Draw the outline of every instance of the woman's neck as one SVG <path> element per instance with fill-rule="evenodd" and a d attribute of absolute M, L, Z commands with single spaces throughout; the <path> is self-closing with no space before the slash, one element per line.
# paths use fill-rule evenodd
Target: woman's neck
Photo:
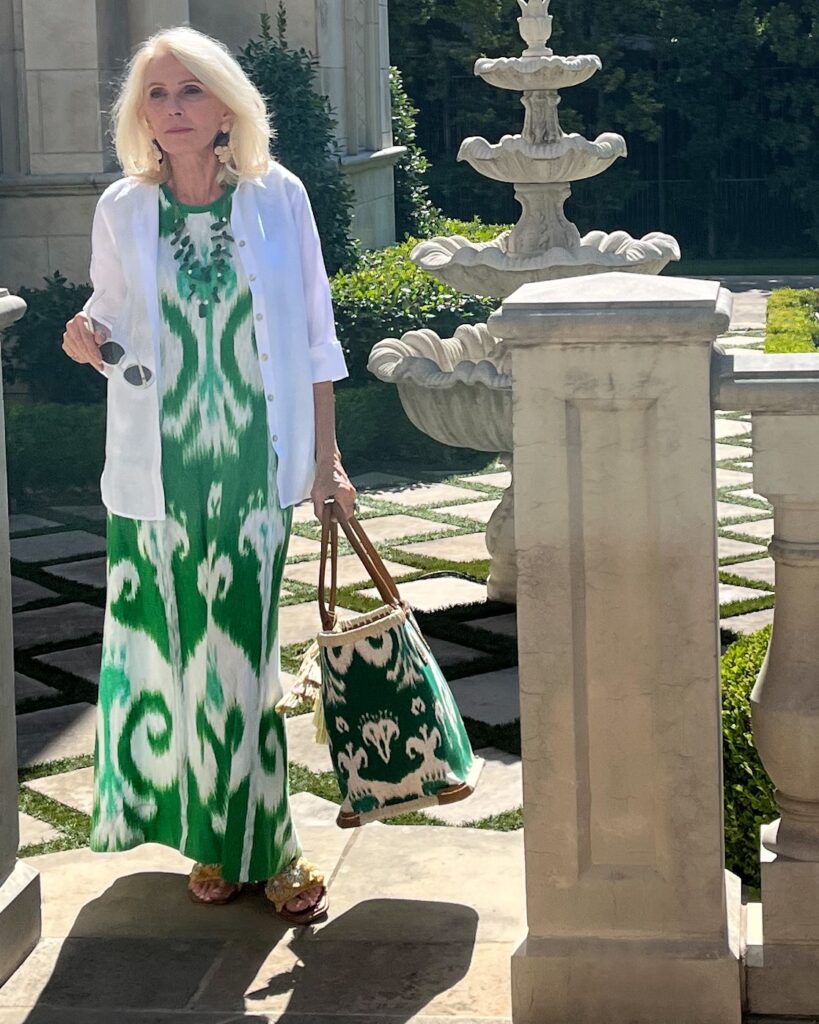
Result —
<path fill-rule="evenodd" d="M 219 198 L 223 194 L 224 188 L 217 180 L 219 164 L 215 156 L 203 160 L 197 153 L 189 156 L 177 156 L 170 160 L 169 174 L 167 183 L 177 200 L 185 205 L 207 205 Z"/>

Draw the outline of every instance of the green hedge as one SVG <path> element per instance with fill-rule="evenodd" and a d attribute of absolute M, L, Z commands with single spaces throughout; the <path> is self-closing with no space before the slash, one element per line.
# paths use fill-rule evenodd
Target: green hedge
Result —
<path fill-rule="evenodd" d="M 773 292 L 768 302 L 765 351 L 771 353 L 815 352 L 819 347 L 819 290 L 811 289 L 783 289 Z"/>
<path fill-rule="evenodd" d="M 411 251 L 418 243 L 418 239 L 410 239 L 401 244 L 363 254 L 354 271 L 337 273 L 331 283 L 339 339 L 345 352 L 352 385 L 362 385 L 374 379 L 365 367 L 373 344 L 386 337 L 398 337 L 410 330 L 429 327 L 443 337 L 451 336 L 459 325 L 484 322 L 501 303 L 497 299 L 462 294 L 438 281 L 415 266 L 410 258 Z M 444 220 L 439 223 L 439 232 L 445 234 L 462 234 L 474 241 L 488 241 L 503 229 L 499 226 L 485 225 L 478 221 L 466 222 Z"/>
<path fill-rule="evenodd" d="M 8 329 L 3 340 L 3 374 L 5 382 L 27 384 L 30 397 L 37 403 L 88 403 L 104 401 L 106 384 L 105 378 L 85 365 L 75 363 L 62 352 L 62 337 L 66 322 L 81 309 L 91 293 L 91 285 L 75 285 L 58 272 L 44 279 L 44 288 L 20 288 L 19 295 L 28 304 L 25 315 Z"/>
<path fill-rule="evenodd" d="M 377 382 L 363 387 L 342 389 L 336 393 L 336 416 L 338 443 L 346 467 L 351 474 L 367 469 L 416 472 L 479 468 L 486 465 L 493 456 L 486 453 L 443 445 L 417 429 L 409 420 L 403 410 L 396 387 Z"/>
<path fill-rule="evenodd" d="M 741 876 L 748 885 L 759 887 L 759 838 L 760 826 L 777 818 L 779 814 L 774 801 L 774 788 L 761 763 L 753 742 L 750 717 L 750 694 L 762 665 L 770 637 L 770 626 L 761 631 L 739 639 L 729 647 L 722 659 L 722 715 L 724 782 L 726 866 Z"/>
<path fill-rule="evenodd" d="M 5 411 L 9 494 L 12 499 L 24 500 L 33 493 L 44 496 L 48 500 L 57 500 L 74 490 L 95 487 L 98 483 L 104 459 L 105 435 L 105 406 L 101 403 L 86 405 L 76 404 L 32 403 L 28 404 L 8 404 Z M 86 374 L 95 375 L 95 371 L 85 366 Z"/>
<path fill-rule="evenodd" d="M 6 407 L 6 439 L 8 459 L 9 495 L 18 502 L 37 497 L 47 501 L 60 500 L 72 491 L 97 488 L 104 458 L 105 408 L 103 403 L 66 405 L 53 403 L 12 404 Z M 442 445 L 416 429 L 405 416 L 395 387 L 377 382 L 366 387 L 343 389 L 336 394 L 337 433 L 346 468 L 352 473 L 373 469 L 418 471 L 478 468 L 486 464 L 490 457 L 486 454 Z"/>

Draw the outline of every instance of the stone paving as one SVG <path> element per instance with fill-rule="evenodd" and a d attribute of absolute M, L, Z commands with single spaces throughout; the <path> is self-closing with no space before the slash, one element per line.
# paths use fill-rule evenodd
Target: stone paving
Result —
<path fill-rule="evenodd" d="M 87 822 L 91 807 L 94 716 L 104 598 L 104 513 L 97 505 L 29 509 L 11 516 L 15 644 L 21 786 L 21 845 L 44 876 L 45 940 L 19 973 L 0 991 L 0 1024 L 102 1021 L 136 1022 L 156 1008 L 156 1021 L 276 1020 L 286 1006 L 289 1021 L 339 1019 L 334 985 L 357 995 L 344 1010 L 382 1020 L 472 1019 L 477 1006 L 484 1024 L 507 1019 L 508 959 L 523 928 L 521 832 L 492 831 L 498 820 L 521 806 L 521 762 L 514 752 L 482 745 L 485 767 L 479 791 L 462 804 L 427 812 L 435 826 L 370 826 L 349 836 L 333 826 L 337 806 L 310 791 L 293 797 L 294 814 L 307 847 L 331 874 L 334 912 L 329 924 L 283 944 L 285 930 L 255 895 L 224 914 L 189 905 L 180 876 L 190 863 L 176 853 L 151 846 L 116 856 L 89 855 L 78 838 L 77 823 Z M 362 521 L 401 584 L 402 595 L 421 612 L 436 613 L 427 632 L 464 715 L 499 742 L 519 716 L 518 673 L 507 653 L 517 634 L 514 608 L 487 602 L 485 524 L 509 482 L 509 473 L 498 465 L 470 475 L 422 481 L 373 472 L 357 479 Z M 753 632 L 772 621 L 773 562 L 766 556 L 773 526 L 768 502 L 753 492 L 749 418 L 723 413 L 715 421 L 722 628 L 737 633 Z M 309 505 L 296 510 L 280 616 L 285 667 L 292 669 L 316 630 L 317 530 Z M 310 716 L 295 716 L 286 722 L 291 760 L 316 774 L 331 770 L 327 749 L 314 744 Z M 341 557 L 341 615 L 366 607 L 378 597 L 351 555 Z M 153 992 L 135 987 L 141 966 L 162 955 L 173 947 L 174 970 L 151 972 Z M 83 1008 L 80 1016 L 28 1013 L 39 997 L 46 1004 Z M 726 348 L 761 344 L 760 331 L 747 330 L 722 340 Z M 82 965 L 91 959 L 97 964 L 92 984 Z M 161 943 L 149 923 L 163 918 Z M 431 959 L 426 943 L 443 943 Z"/>

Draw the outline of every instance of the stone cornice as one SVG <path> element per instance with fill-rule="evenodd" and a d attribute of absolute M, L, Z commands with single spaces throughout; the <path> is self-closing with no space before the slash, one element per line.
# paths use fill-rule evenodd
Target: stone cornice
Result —
<path fill-rule="evenodd" d="M 116 172 L 105 173 L 99 172 L 78 174 L 0 176 L 0 197 L 39 197 L 59 195 L 76 195 L 99 194 L 110 184 L 122 176 Z"/>
<path fill-rule="evenodd" d="M 345 173 L 349 175 L 384 166 L 393 166 L 397 161 L 408 149 L 404 146 L 394 146 L 376 151 L 369 151 L 342 157 L 340 161 L 341 166 Z"/>

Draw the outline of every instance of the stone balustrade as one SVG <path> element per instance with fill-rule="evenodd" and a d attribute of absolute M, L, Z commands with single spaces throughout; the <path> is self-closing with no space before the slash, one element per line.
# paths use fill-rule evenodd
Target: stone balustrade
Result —
<path fill-rule="evenodd" d="M 16 859 L 19 837 L 17 799 L 17 776 L 14 673 L 9 531 L 6 477 L 6 453 L 2 393 L 0 387 L 0 986 L 7 979 L 32 950 L 39 939 L 41 927 L 39 875 L 34 869 Z M 23 315 L 27 305 L 3 288 L 0 292 L 0 332 Z"/>
<path fill-rule="evenodd" d="M 819 355 L 765 356 L 754 352 L 715 360 L 715 406 L 751 412 L 754 488 L 773 504 L 774 536 L 769 550 L 775 564 L 776 603 L 769 652 L 751 697 L 754 740 L 764 766 L 774 784 L 781 817 L 761 830 L 762 905 L 749 908 L 748 1009 L 759 1014 L 814 1016 L 819 1012 L 819 744 L 819 631 L 816 620 L 819 607 Z"/>

